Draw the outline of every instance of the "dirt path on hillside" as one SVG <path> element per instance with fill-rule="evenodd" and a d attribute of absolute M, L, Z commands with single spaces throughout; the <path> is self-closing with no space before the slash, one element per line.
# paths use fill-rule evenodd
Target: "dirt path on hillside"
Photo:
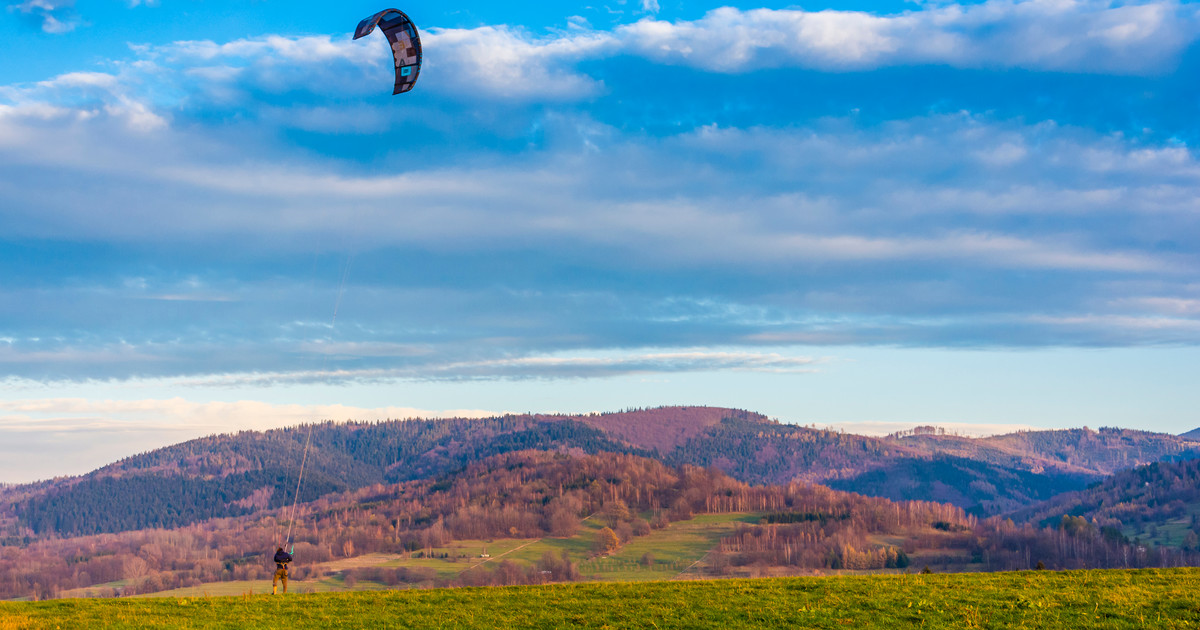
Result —
<path fill-rule="evenodd" d="M 488 558 L 459 572 L 458 576 L 465 572 L 483 565 L 493 560 L 501 558 L 504 556 L 524 548 L 535 543 L 539 542 L 543 539 L 536 539 L 514 548 L 496 556 Z"/>

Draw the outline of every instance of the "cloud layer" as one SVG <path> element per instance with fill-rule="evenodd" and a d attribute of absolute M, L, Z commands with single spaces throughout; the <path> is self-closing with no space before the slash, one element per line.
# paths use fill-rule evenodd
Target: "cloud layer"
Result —
<path fill-rule="evenodd" d="M 720 72 L 745 72 L 768 67 L 804 67 L 835 71 L 860 70 L 899 65 L 937 64 L 963 68 L 1009 67 L 1052 71 L 1138 73 L 1159 71 L 1171 65 L 1183 47 L 1194 41 L 1200 29 L 1196 7 L 1169 2 L 1127 5 L 1073 0 L 990 1 L 973 5 L 932 5 L 895 15 L 877 15 L 865 12 L 827 10 L 821 11 L 722 8 L 712 11 L 700 20 L 675 23 L 646 19 L 617 31 L 624 47 L 649 58 Z"/>
<path fill-rule="evenodd" d="M 536 35 L 514 25 L 426 29 L 426 68 L 417 91 L 391 100 L 388 51 L 375 39 L 286 34 L 135 44 L 124 58 L 33 82 L 0 86 L 0 220 L 6 252 L 0 263 L 0 371 L 37 380 L 185 376 L 204 382 L 582 377 L 713 369 L 806 370 L 807 362 L 776 354 L 778 346 L 818 344 L 1016 347 L 1194 344 L 1199 341 L 1200 165 L 1194 152 L 1198 16 L 1195 4 L 994 0 L 974 5 L 929 5 L 898 13 L 721 8 L 691 20 L 645 17 L 603 31 L 577 21 L 569 29 Z"/>

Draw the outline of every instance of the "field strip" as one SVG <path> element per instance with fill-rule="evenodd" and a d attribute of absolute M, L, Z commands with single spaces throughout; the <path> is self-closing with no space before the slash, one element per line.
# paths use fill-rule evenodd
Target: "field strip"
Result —
<path fill-rule="evenodd" d="M 361 568 L 381 565 L 403 557 L 399 554 L 375 552 L 356 556 L 312 564 L 313 569 L 321 569 L 336 572 L 351 569 Z"/>
<path fill-rule="evenodd" d="M 682 571 L 670 580 L 676 580 L 680 579 L 683 575 L 689 571 L 698 564 L 699 564 L 713 552 L 710 550 L 690 565 L 682 570 Z"/>
<path fill-rule="evenodd" d="M 478 567 L 486 563 L 512 553 L 532 544 L 542 541 L 544 539 L 536 539 L 514 548 L 496 556 L 485 559 L 481 562 L 467 568 L 459 572 L 460 575 L 465 572 Z"/>
<path fill-rule="evenodd" d="M 964 628 L 1055 630 L 1066 628 L 1105 630 L 1195 630 L 1200 624 L 1200 568 L 1171 569 L 1038 571 L 802 577 L 668 582 L 565 584 L 492 588 L 409 589 L 351 593 L 317 593 L 283 597 L 262 594 L 221 597 L 188 596 L 140 599 L 85 599 L 14 603 L 0 602 L 0 630 L 41 630 L 45 628 L 87 628 L 225 630 L 266 630 L 280 627 L 282 619 L 291 630 L 351 627 L 367 630 L 392 630 L 398 627 L 469 630 L 556 628 L 651 630 L 727 630 L 731 628 L 855 628 L 871 630 L 917 627 L 941 630 Z"/>

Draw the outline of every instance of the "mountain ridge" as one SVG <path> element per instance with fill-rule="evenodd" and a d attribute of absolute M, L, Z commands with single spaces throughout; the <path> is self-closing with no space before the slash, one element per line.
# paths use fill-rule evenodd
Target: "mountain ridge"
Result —
<path fill-rule="evenodd" d="M 721 519 L 728 524 L 699 550 L 683 571 L 699 566 L 693 577 L 866 571 L 900 572 L 924 564 L 943 571 L 1032 569 L 1035 562 L 1052 568 L 1153 567 L 1200 561 L 1199 552 L 1151 551 L 1088 527 L 1043 528 L 998 518 L 978 519 L 956 506 L 924 500 L 901 502 L 834 490 L 817 484 L 749 485 L 712 468 L 666 465 L 655 459 L 632 454 L 523 450 L 493 455 L 441 476 L 335 492 L 299 506 L 295 518 L 286 506 L 174 528 L 154 528 L 99 535 L 42 538 L 20 546 L 0 546 L 0 599 L 58 597 L 89 589 L 99 595 L 143 594 L 220 582 L 270 581 L 273 546 L 291 532 L 297 561 L 292 579 L 352 586 L 351 577 L 407 587 L 509 585 L 585 579 L 578 562 L 612 564 L 612 556 L 626 547 L 624 564 L 651 565 L 657 562 L 644 542 L 680 523 L 685 530 Z M 448 556 L 448 544 L 457 540 L 475 549 L 539 546 L 523 560 L 504 559 L 485 567 L 486 556 Z M 358 557 L 388 555 L 388 568 L 354 572 Z"/>
<path fill-rule="evenodd" d="M 0 489 L 0 538 L 121 531 L 125 528 L 172 527 L 210 518 L 237 516 L 294 502 L 293 485 L 309 432 L 313 436 L 300 501 L 379 483 L 394 483 L 448 474 L 489 456 L 527 449 L 589 453 L 614 452 L 652 457 L 673 466 L 690 465 L 715 468 L 750 484 L 823 483 L 843 490 L 898 500 L 937 497 L 983 516 L 1014 511 L 1063 492 L 1080 490 L 1126 463 L 1132 466 L 1166 458 L 1192 458 L 1200 444 L 1181 437 L 1123 429 L 1034 431 L 982 438 L 929 435 L 871 437 L 780 423 L 761 414 L 735 408 L 682 406 L 577 415 L 515 414 L 490 418 L 323 423 L 261 432 L 249 431 L 204 437 L 125 458 L 83 476 Z"/>

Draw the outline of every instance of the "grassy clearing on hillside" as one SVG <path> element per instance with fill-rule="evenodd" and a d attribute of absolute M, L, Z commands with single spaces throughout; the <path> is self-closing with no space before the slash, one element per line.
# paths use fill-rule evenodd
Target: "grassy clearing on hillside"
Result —
<path fill-rule="evenodd" d="M 761 515 L 733 513 L 701 515 L 689 520 L 672 523 L 668 527 L 634 539 L 610 556 L 590 559 L 596 534 L 604 525 L 596 519 L 585 520 L 577 534 L 568 538 L 466 540 L 408 555 L 375 553 L 317 564 L 311 568 L 322 577 L 291 581 L 289 588 L 294 593 L 336 592 L 379 589 L 383 586 L 360 580 L 352 586 L 346 586 L 342 570 L 369 567 L 420 567 L 433 569 L 438 579 L 451 580 L 464 571 L 477 566 L 489 567 L 505 559 L 525 565 L 535 564 L 547 552 L 558 558 L 564 550 L 578 563 L 583 579 L 590 581 L 644 581 L 673 579 L 681 574 L 699 576 L 704 564 L 700 561 L 740 522 L 756 523 Z M 264 594 L 270 591 L 270 580 L 210 583 L 148 594 L 138 597 L 196 597 Z M 103 591 L 80 590 L 66 595 L 79 597 L 96 596 Z M 653 555 L 653 563 L 646 565 L 641 561 L 646 553 Z M 489 557 L 481 558 L 485 549 Z"/>
<path fill-rule="evenodd" d="M 1121 529 L 1122 534 L 1143 544 L 1157 546 L 1181 547 L 1186 543 L 1188 534 L 1192 532 L 1191 521 L 1194 515 L 1200 514 L 1200 505 L 1191 505 L 1182 516 L 1163 522 L 1149 522 L 1128 524 Z"/>
<path fill-rule="evenodd" d="M 1200 624 L 1200 569 L 1167 569 L 870 576 L 703 581 L 575 584 L 550 586 L 391 591 L 371 593 L 323 593 L 307 595 L 95 600 L 59 600 L 31 603 L 0 603 L 0 629 L 107 627 L 138 628 L 322 628 L 331 627 L 380 628 L 720 628 L 896 628 L 1193 628 Z"/>
<path fill-rule="evenodd" d="M 586 521 L 577 535 L 566 539 L 546 538 L 514 555 L 513 560 L 534 562 L 547 551 L 556 555 L 566 549 L 578 563 L 580 572 L 586 580 L 607 581 L 637 581 L 669 579 L 693 566 L 718 544 L 721 538 L 730 535 L 738 522 L 756 522 L 761 515 L 753 514 L 730 513 L 698 516 L 692 519 L 672 523 L 667 527 L 633 539 L 609 556 L 589 559 L 597 532 L 605 525 L 595 519 Z M 653 556 L 653 564 L 643 565 L 640 561 L 648 552 Z"/>

